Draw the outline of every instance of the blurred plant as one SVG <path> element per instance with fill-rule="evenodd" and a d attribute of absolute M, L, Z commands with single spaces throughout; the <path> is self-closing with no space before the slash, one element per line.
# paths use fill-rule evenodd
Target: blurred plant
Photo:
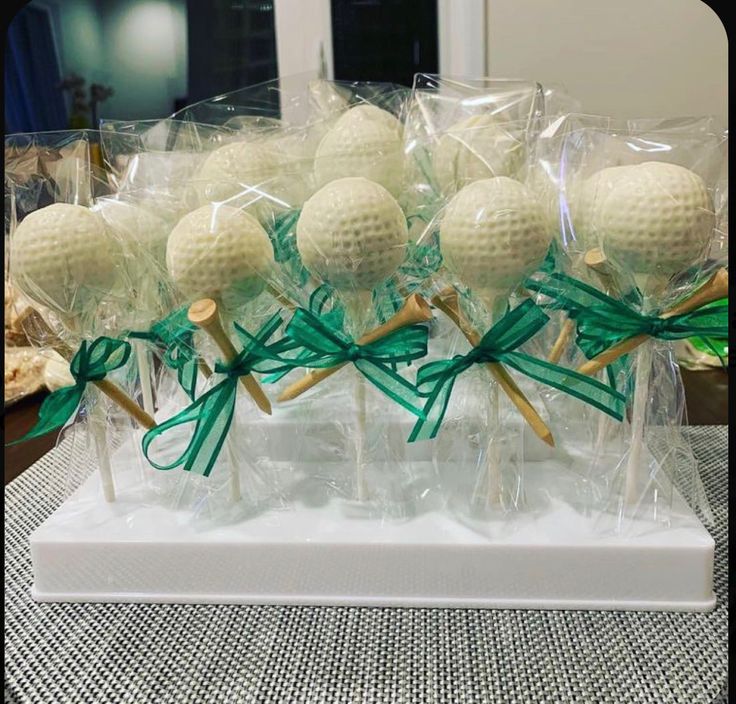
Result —
<path fill-rule="evenodd" d="M 96 83 L 90 84 L 88 97 L 85 88 L 86 80 L 75 73 L 71 73 L 62 80 L 59 87 L 64 91 L 68 91 L 71 95 L 71 110 L 69 125 L 71 129 L 80 129 L 97 126 L 98 122 L 97 109 L 98 104 L 103 102 L 113 95 L 114 91 L 112 87 Z"/>

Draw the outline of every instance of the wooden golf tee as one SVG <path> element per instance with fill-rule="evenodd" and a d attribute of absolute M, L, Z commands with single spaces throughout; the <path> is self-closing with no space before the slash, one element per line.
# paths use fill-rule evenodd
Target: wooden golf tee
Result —
<path fill-rule="evenodd" d="M 506 394 L 538 437 L 551 447 L 555 446 L 553 434 L 502 364 L 495 362 L 485 364 L 500 387 Z M 453 289 L 445 289 L 439 294 L 435 295 L 432 299 L 432 303 L 446 315 L 461 331 L 471 345 L 475 347 L 480 343 L 481 337 L 479 333 L 471 328 L 469 324 L 461 315 L 457 301 L 457 295 Z"/>
<path fill-rule="evenodd" d="M 188 313 L 188 319 L 207 333 L 214 341 L 222 353 L 226 363 L 230 363 L 237 357 L 238 353 L 222 326 L 220 319 L 216 302 L 211 299 L 201 299 L 190 306 Z M 272 412 L 271 404 L 255 378 L 250 373 L 240 377 L 240 382 L 261 410 L 270 416 Z"/>
<path fill-rule="evenodd" d="M 688 298 L 663 313 L 660 317 L 665 319 L 673 316 L 690 312 L 704 305 L 724 297 L 728 294 L 728 273 L 726 269 L 719 269 L 708 281 Z M 587 375 L 591 375 L 604 368 L 620 357 L 632 351 L 649 339 L 648 335 L 640 334 L 621 342 L 581 365 L 577 371 Z"/>
<path fill-rule="evenodd" d="M 106 379 L 91 382 L 144 428 L 150 429 L 156 426 L 155 420 L 128 396 L 122 389 L 112 382 Z M 75 353 L 69 346 L 64 343 L 48 325 L 38 312 L 31 308 L 24 318 L 24 324 L 34 329 L 40 338 L 45 339 L 48 345 L 61 355 L 67 362 L 71 361 Z"/>
<path fill-rule="evenodd" d="M 407 298 L 403 307 L 387 322 L 362 336 L 355 343 L 359 345 L 369 344 L 390 334 L 395 331 L 407 326 L 431 320 L 432 314 L 429 306 L 425 300 L 417 294 L 413 294 Z M 347 362 L 329 368 L 314 370 L 286 388 L 278 398 L 279 402 L 292 400 L 317 384 L 343 368 Z"/>
<path fill-rule="evenodd" d="M 548 361 L 555 364 L 558 363 L 562 355 L 567 348 L 575 328 L 575 322 L 568 317 L 563 324 L 556 340 L 548 356 Z"/>

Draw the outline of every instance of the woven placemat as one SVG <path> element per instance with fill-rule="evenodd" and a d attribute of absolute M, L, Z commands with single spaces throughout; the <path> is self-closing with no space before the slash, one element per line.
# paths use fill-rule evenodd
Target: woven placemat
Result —
<path fill-rule="evenodd" d="M 420 703 L 452 702 L 621 704 L 656 703 L 710 704 L 727 702 L 727 432 L 721 426 L 693 428 L 689 431 L 716 522 L 711 530 L 716 542 L 715 588 L 719 604 L 712 613 L 558 612 L 207 605 L 81 604 L 36 604 L 30 597 L 32 573 L 27 537 L 68 495 L 70 471 L 76 482 L 90 470 L 88 458 L 68 443 L 61 444 L 5 488 L 6 532 L 5 701 L 39 704 L 251 703 Z"/>

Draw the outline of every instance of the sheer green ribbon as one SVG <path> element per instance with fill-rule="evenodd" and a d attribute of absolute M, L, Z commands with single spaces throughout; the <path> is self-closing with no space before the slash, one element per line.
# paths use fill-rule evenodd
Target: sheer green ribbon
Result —
<path fill-rule="evenodd" d="M 302 361 L 312 356 L 314 352 L 305 348 L 285 334 L 281 340 L 268 348 L 270 352 L 269 358 L 261 363 L 259 371 L 272 373 L 262 379 L 264 384 L 274 384 L 296 368 L 302 367 Z M 322 284 L 312 292 L 307 309 L 313 314 L 324 318 L 332 328 L 342 328 L 344 321 L 344 309 L 336 302 L 334 289 L 328 284 Z M 293 351 L 297 351 L 295 355 L 288 357 L 284 357 Z"/>
<path fill-rule="evenodd" d="M 614 299 L 594 287 L 561 273 L 552 273 L 542 280 L 526 282 L 526 287 L 552 298 L 559 307 L 567 311 L 570 318 L 577 323 L 576 342 L 587 357 L 592 358 L 626 339 L 642 334 L 665 340 L 683 339 L 694 336 L 726 337 L 728 333 L 728 322 L 727 309 L 704 306 L 691 312 L 666 318 L 642 314 L 622 301 Z"/>
<path fill-rule="evenodd" d="M 390 365 L 416 360 L 427 354 L 428 329 L 422 325 L 414 325 L 400 329 L 372 343 L 360 345 L 341 332 L 334 322 L 324 316 L 319 317 L 302 308 L 296 310 L 285 331 L 289 340 L 309 351 L 309 355 L 292 360 L 282 360 L 287 365 L 314 368 L 327 368 L 351 361 L 367 380 L 411 413 L 423 418 L 415 386 L 398 374 Z M 277 352 L 277 342 L 269 352 Z"/>
<path fill-rule="evenodd" d="M 458 376 L 476 364 L 494 362 L 502 363 L 535 380 L 569 394 L 593 406 L 619 420 L 623 418 L 625 407 L 625 397 L 617 391 L 595 379 L 515 350 L 535 335 L 550 319 L 532 300 L 527 300 L 503 316 L 483 337 L 478 346 L 463 355 L 457 355 L 451 359 L 431 362 L 421 367 L 417 374 L 417 389 L 419 394 L 427 399 L 424 409 L 426 417 L 416 423 L 409 437 L 409 442 L 434 438 L 438 433 L 448 405 L 454 384 Z"/>
<path fill-rule="evenodd" d="M 163 360 L 165 365 L 176 372 L 179 383 L 191 401 L 195 399 L 198 370 L 197 354 L 194 344 L 194 333 L 197 328 L 188 318 L 188 307 L 182 307 L 152 326 L 148 332 L 130 332 L 127 337 L 147 340 L 164 351 Z"/>
<path fill-rule="evenodd" d="M 147 432 L 144 436 L 142 444 L 143 452 L 152 466 L 160 470 L 170 470 L 183 464 L 183 469 L 203 476 L 209 476 L 220 453 L 233 419 L 239 378 L 257 370 L 258 365 L 269 353 L 266 343 L 276 333 L 283 321 L 278 312 L 268 320 L 254 336 L 249 333 L 238 324 L 234 324 L 236 334 L 243 345 L 243 349 L 231 363 L 227 364 L 217 361 L 214 372 L 225 375 L 221 381 L 199 397 L 185 409 Z M 193 434 L 187 446 L 181 455 L 168 464 L 160 464 L 152 460 L 149 454 L 153 442 L 172 428 L 189 423 L 195 423 Z"/>
<path fill-rule="evenodd" d="M 304 285 L 309 278 L 309 274 L 303 265 L 297 249 L 296 242 L 295 228 L 300 215 L 300 209 L 294 209 L 278 215 L 275 219 L 273 227 L 268 230 L 274 252 L 274 258 L 284 269 L 291 279 L 300 285 Z"/>
<path fill-rule="evenodd" d="M 9 444 L 11 445 L 41 436 L 63 427 L 74 414 L 81 401 L 88 383 L 104 379 L 107 374 L 125 365 L 131 355 L 131 348 L 128 342 L 102 336 L 90 343 L 83 341 L 70 363 L 70 372 L 75 381 L 74 385 L 61 388 L 51 393 L 44 401 L 39 410 L 39 420 L 32 429 L 21 438 Z"/>

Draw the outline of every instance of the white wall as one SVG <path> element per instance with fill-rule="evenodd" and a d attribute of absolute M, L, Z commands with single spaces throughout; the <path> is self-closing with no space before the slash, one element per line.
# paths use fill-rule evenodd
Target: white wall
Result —
<path fill-rule="evenodd" d="M 99 4 L 103 8 L 102 19 L 106 63 L 111 73 L 110 81 L 116 94 L 101 106 L 101 118 L 112 115 L 121 119 L 139 119 L 163 117 L 173 112 L 173 99 L 187 94 L 186 0 L 104 0 Z"/>
<path fill-rule="evenodd" d="M 726 126 L 727 116 L 727 36 L 719 19 L 707 5 L 698 0 L 487 0 L 487 47 L 489 75 L 528 78 L 541 81 L 563 83 L 573 95 L 583 100 L 585 112 L 610 114 L 619 117 L 646 117 L 715 114 Z"/>
<path fill-rule="evenodd" d="M 141 119 L 165 117 L 173 111 L 173 100 L 187 94 L 187 41 L 186 0 L 32 0 L 48 7 L 52 13 L 63 74 L 75 72 L 87 79 L 87 85 L 97 82 L 112 86 L 116 93 L 99 107 L 99 117 L 113 117 L 117 119 Z"/>

